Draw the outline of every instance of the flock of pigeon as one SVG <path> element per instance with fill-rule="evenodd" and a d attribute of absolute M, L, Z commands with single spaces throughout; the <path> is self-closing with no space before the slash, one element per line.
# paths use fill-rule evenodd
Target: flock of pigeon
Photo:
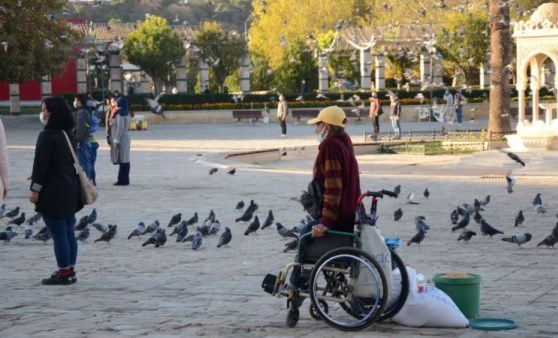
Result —
<path fill-rule="evenodd" d="M 472 204 L 464 203 L 451 211 L 450 218 L 452 225 L 451 232 L 460 231 L 457 241 L 469 242 L 477 233 L 468 227 L 472 223 L 471 218 L 475 223 L 479 225 L 481 234 L 492 237 L 499 234 L 504 234 L 504 232 L 497 229 L 488 223 L 481 213 L 483 212 L 490 202 L 491 195 L 487 195 L 483 200 L 475 199 Z M 408 246 L 414 243 L 419 244 L 426 238 L 426 234 L 430 228 L 429 227 L 424 216 L 415 216 L 415 224 L 417 232 L 407 243 Z M 516 244 L 520 246 L 530 241 L 533 237 L 531 233 L 526 232 L 500 238 L 503 241 Z M 549 235 L 536 245 L 541 246 L 553 247 L 558 241 L 558 221 Z M 532 202 L 534 211 L 538 214 L 543 214 L 547 212 L 543 205 L 541 194 L 538 192 Z M 511 170 L 506 176 L 507 188 L 508 193 L 513 193 L 513 189 L 516 179 Z M 520 210 L 515 218 L 514 227 L 521 227 L 525 220 L 523 210 Z M 519 164 L 525 167 L 525 162 L 517 155 L 511 152 L 506 152 L 507 156 Z M 400 221 L 403 215 L 403 210 L 400 208 L 394 211 L 394 221 Z M 407 204 L 419 204 L 413 200 L 415 195 L 412 191 L 407 197 Z M 430 197 L 430 193 L 427 188 L 422 195 L 426 198 Z M 400 186 L 396 186 L 395 192 L 400 193 Z"/>

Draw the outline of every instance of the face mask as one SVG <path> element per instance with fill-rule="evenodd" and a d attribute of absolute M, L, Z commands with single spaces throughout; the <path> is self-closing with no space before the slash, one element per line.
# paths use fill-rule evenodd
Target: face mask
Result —
<path fill-rule="evenodd" d="M 323 142 L 326 139 L 327 135 L 327 129 L 325 125 L 326 124 L 324 124 L 321 132 L 318 134 L 317 139 L 319 143 Z"/>
<path fill-rule="evenodd" d="M 39 117 L 40 119 L 41 124 L 44 126 L 46 125 L 47 121 L 47 119 L 45 119 L 44 114 L 45 113 L 41 112 Z"/>
<path fill-rule="evenodd" d="M 78 108 L 78 104 L 77 101 L 74 101 L 73 104 L 74 108 L 78 109 L 76 108 Z"/>

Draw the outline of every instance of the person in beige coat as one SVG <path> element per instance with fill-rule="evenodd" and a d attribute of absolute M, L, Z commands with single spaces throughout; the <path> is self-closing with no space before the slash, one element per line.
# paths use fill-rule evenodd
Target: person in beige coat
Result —
<path fill-rule="evenodd" d="M 286 137 L 287 130 L 286 123 L 286 118 L 288 111 L 288 105 L 286 100 L 283 94 L 279 94 L 279 100 L 277 110 L 277 116 L 278 120 L 280 123 L 282 133 L 281 135 L 282 137 Z"/>
<path fill-rule="evenodd" d="M 0 120 L 0 191 L 2 191 L 2 197 L 0 203 L 2 203 L 6 198 L 8 193 L 9 183 L 9 165 L 7 151 L 7 147 L 4 127 L 1 118 Z"/>

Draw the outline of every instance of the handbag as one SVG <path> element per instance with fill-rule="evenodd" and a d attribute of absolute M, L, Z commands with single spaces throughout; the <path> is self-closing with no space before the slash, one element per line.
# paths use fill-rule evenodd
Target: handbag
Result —
<path fill-rule="evenodd" d="M 303 192 L 300 198 L 300 201 L 305 211 L 315 220 L 320 219 L 323 205 L 323 189 L 319 183 L 314 179 L 309 183 L 307 190 Z"/>
<path fill-rule="evenodd" d="M 81 201 L 84 205 L 88 205 L 92 204 L 96 201 L 98 197 L 98 193 L 95 187 L 85 173 L 83 169 L 80 165 L 72 145 L 66 132 L 62 131 L 66 139 L 72 155 L 74 160 L 74 166 L 78 175 L 79 179 L 80 187 L 80 195 Z"/>

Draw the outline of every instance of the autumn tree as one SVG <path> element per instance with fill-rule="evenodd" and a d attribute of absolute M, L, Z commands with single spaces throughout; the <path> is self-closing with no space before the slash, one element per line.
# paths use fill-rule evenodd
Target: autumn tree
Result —
<path fill-rule="evenodd" d="M 59 75 L 76 52 L 75 47 L 79 47 L 81 37 L 63 18 L 48 14 L 62 9 L 68 1 L 58 0 L 30 1 L 24 2 L 16 0 L 3 0 L 0 9 L 0 71 L 0 80 L 16 83 L 38 80 L 44 76 Z"/>
<path fill-rule="evenodd" d="M 218 82 L 220 91 L 222 91 L 226 78 L 234 72 L 239 70 L 240 59 L 246 55 L 246 44 L 243 36 L 235 32 L 226 33 L 218 23 L 212 22 L 205 22 L 196 32 L 194 36 L 195 52 L 199 59 L 207 63 L 217 82 Z"/>
<path fill-rule="evenodd" d="M 167 24 L 166 20 L 160 17 L 154 16 L 141 23 L 138 28 L 129 34 L 125 41 L 123 52 L 129 62 L 138 66 L 148 74 L 152 78 L 155 88 L 155 93 L 160 93 L 161 83 L 165 84 L 167 89 L 170 89 L 172 75 L 185 53 L 183 42 L 180 38 Z"/>
<path fill-rule="evenodd" d="M 313 54 L 302 40 L 294 40 L 286 49 L 280 64 L 275 73 L 275 77 L 274 79 L 276 87 L 281 91 L 287 93 L 302 93 L 301 87 L 302 81 L 306 81 L 308 87 L 313 88 L 317 86 L 317 76 L 318 72 L 317 61 Z"/>

